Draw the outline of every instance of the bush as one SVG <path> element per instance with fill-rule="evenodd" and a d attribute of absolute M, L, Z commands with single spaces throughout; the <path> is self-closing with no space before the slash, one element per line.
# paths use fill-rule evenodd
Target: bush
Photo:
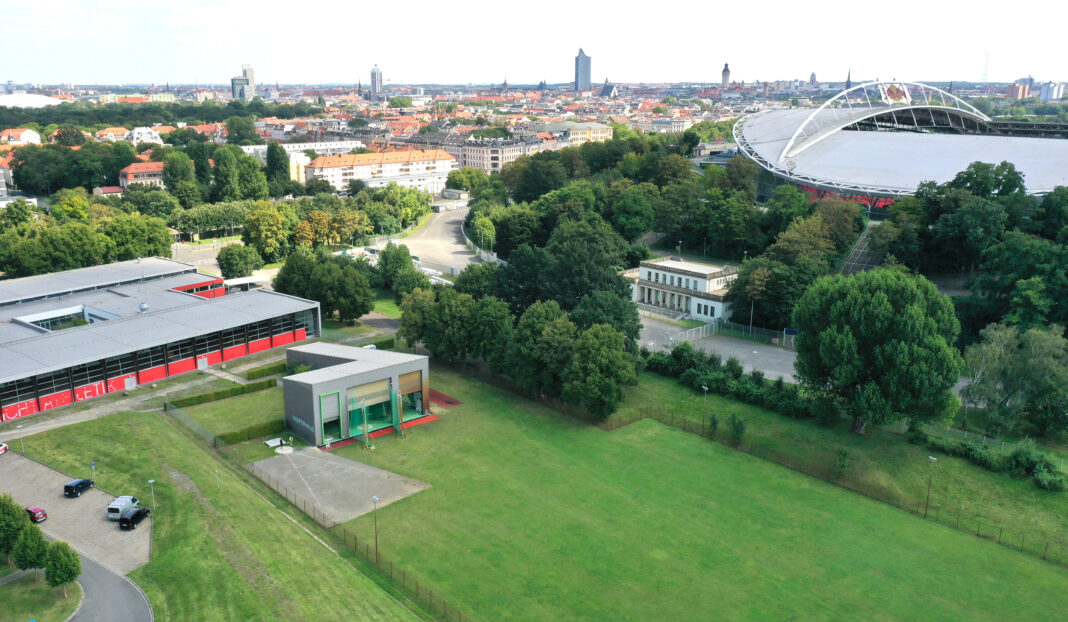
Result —
<path fill-rule="evenodd" d="M 1063 474 L 1045 464 L 1040 464 L 1035 470 L 1033 474 L 1036 485 L 1045 490 L 1058 492 L 1066 490 L 1068 485 Z"/>
<path fill-rule="evenodd" d="M 708 367 L 712 369 L 717 369 L 722 366 L 722 358 L 718 353 L 714 352 L 707 352 L 706 359 Z"/>
<path fill-rule="evenodd" d="M 1002 470 L 1004 464 L 1000 456 L 983 444 L 972 441 L 964 441 L 961 445 L 964 455 L 971 462 L 988 470 L 997 472 Z"/>
<path fill-rule="evenodd" d="M 199 394 L 173 400 L 172 404 L 180 408 L 211 402 L 230 397 L 265 390 L 277 386 L 277 381 L 274 379 L 271 379 L 245 385 L 238 385 L 229 388 L 207 393 Z"/>
<path fill-rule="evenodd" d="M 285 362 L 280 362 L 278 363 L 249 370 L 244 374 L 244 378 L 251 380 L 262 378 L 267 376 L 284 374 L 287 370 L 287 366 Z"/>
<path fill-rule="evenodd" d="M 674 367 L 674 361 L 670 355 L 662 352 L 657 352 L 649 355 L 647 359 L 646 369 L 664 376 L 673 377 L 678 377 L 673 373 Z"/>
<path fill-rule="evenodd" d="M 718 430 L 719 424 L 719 418 L 714 414 L 710 414 L 708 420 L 708 430 L 709 438 L 715 438 Z"/>
<path fill-rule="evenodd" d="M 838 447 L 835 452 L 835 466 L 834 464 L 835 471 L 838 477 L 842 477 L 844 474 L 848 466 L 848 459 L 851 452 L 846 448 L 842 447 Z"/>
<path fill-rule="evenodd" d="M 231 431 L 218 435 L 219 440 L 227 444 L 233 444 L 268 435 L 284 432 L 286 428 L 285 419 L 278 419 L 278 420 L 262 422 L 237 430 Z"/>
<path fill-rule="evenodd" d="M 905 436 L 906 440 L 911 444 L 924 446 L 928 445 L 929 437 L 923 430 L 917 427 L 910 427 Z"/>
<path fill-rule="evenodd" d="M 735 447 L 739 447 L 743 443 L 746 427 L 745 421 L 737 415 L 733 413 L 727 418 L 728 439 L 731 445 Z"/>
<path fill-rule="evenodd" d="M 286 375 L 295 375 L 307 372 L 312 370 L 312 367 L 309 365 L 301 363 L 295 363 L 287 366 Z"/>
<path fill-rule="evenodd" d="M 744 368 L 738 359 L 734 357 L 729 357 L 724 365 L 724 369 L 728 375 L 736 379 L 741 378 L 744 374 Z"/>
<path fill-rule="evenodd" d="M 820 425 L 829 426 L 838 421 L 840 415 L 837 404 L 829 396 L 821 395 L 809 402 L 809 413 Z"/>
<path fill-rule="evenodd" d="M 1049 464 L 1048 459 L 1043 455 L 1037 451 L 1033 440 L 1027 439 L 1016 446 L 1006 460 L 1006 469 L 1013 475 L 1017 477 L 1025 477 L 1033 475 L 1036 470 L 1040 465 Z"/>

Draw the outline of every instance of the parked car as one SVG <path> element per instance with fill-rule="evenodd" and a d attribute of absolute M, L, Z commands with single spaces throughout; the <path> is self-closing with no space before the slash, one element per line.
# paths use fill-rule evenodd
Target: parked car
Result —
<path fill-rule="evenodd" d="M 150 510 L 146 508 L 136 507 L 126 510 L 119 519 L 119 525 L 120 529 L 135 529 L 137 525 L 150 515 Z"/>
<path fill-rule="evenodd" d="M 9 447 L 8 445 L 4 443 L 0 443 L 0 456 L 8 451 Z"/>
<path fill-rule="evenodd" d="M 134 509 L 138 507 L 139 501 L 136 497 L 125 495 L 117 498 L 107 506 L 106 513 L 106 517 L 110 520 L 120 520 L 121 516 L 130 509 Z"/>
<path fill-rule="evenodd" d="M 90 488 L 94 487 L 95 483 L 92 479 L 75 479 L 64 486 L 64 496 L 69 497 L 77 497 Z"/>
<path fill-rule="evenodd" d="M 30 520 L 34 523 L 40 523 L 47 519 L 47 513 L 43 508 L 36 506 L 25 507 L 26 512 L 29 514 Z"/>

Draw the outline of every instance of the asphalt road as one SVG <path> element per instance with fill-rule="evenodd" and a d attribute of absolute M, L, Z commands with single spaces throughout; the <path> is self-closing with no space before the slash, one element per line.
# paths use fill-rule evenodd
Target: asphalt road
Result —
<path fill-rule="evenodd" d="M 793 383 L 795 352 L 781 347 L 768 345 L 753 341 L 716 335 L 691 342 L 694 347 L 707 351 L 714 351 L 720 354 L 724 360 L 732 356 L 739 360 L 747 372 L 756 369 L 762 370 L 767 378 L 774 379 L 781 377 Z M 657 347 L 666 347 L 670 336 L 684 330 L 682 326 L 660 319 L 642 315 L 641 320 L 643 326 L 640 338 L 640 345 L 649 347 L 649 342 L 655 342 Z"/>
<path fill-rule="evenodd" d="M 468 210 L 457 210 L 433 214 L 426 225 L 402 240 L 401 243 L 407 246 L 412 256 L 417 257 L 425 264 L 438 264 L 428 266 L 436 269 L 440 266 L 453 267 L 460 271 L 470 263 L 481 263 L 480 259 L 465 246 L 461 230 L 461 225 Z"/>
<path fill-rule="evenodd" d="M 78 580 L 84 591 L 84 598 L 81 607 L 72 620 L 79 622 L 111 622 L 119 620 L 126 621 L 147 622 L 153 620 L 153 612 L 143 592 L 130 580 L 81 555 L 82 574 Z"/>

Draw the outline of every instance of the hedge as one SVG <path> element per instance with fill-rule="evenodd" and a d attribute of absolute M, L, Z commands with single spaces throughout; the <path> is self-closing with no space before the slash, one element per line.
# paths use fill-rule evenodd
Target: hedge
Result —
<path fill-rule="evenodd" d="M 244 378 L 251 380 L 273 375 L 282 375 L 286 373 L 287 369 L 287 365 L 284 361 L 262 367 L 252 369 L 244 374 Z"/>
<path fill-rule="evenodd" d="M 269 379 L 263 381 L 242 385 L 238 385 L 224 389 L 206 393 L 194 395 L 173 400 L 172 404 L 178 407 L 185 407 L 212 402 L 234 396 L 265 390 L 277 386 L 277 379 Z"/>
<path fill-rule="evenodd" d="M 278 419 L 278 420 L 263 422 L 240 429 L 227 432 L 217 436 L 223 442 L 229 445 L 272 434 L 283 433 L 286 428 L 286 424 L 285 419 Z"/>

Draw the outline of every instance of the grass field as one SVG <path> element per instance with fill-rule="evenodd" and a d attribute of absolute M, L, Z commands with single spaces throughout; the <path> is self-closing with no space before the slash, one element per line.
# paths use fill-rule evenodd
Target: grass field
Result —
<path fill-rule="evenodd" d="M 246 428 L 252 425 L 274 420 L 284 419 L 284 410 L 281 386 L 265 390 L 198 405 L 183 407 L 183 411 L 216 435 Z"/>
<path fill-rule="evenodd" d="M 52 588 L 47 585 L 42 572 L 39 582 L 32 573 L 0 586 L 0 620 L 9 621 L 63 622 L 68 619 L 78 606 L 82 598 L 82 587 L 76 582 L 67 586 L 65 597 L 63 587 Z"/>
<path fill-rule="evenodd" d="M 381 288 L 375 288 L 374 291 L 376 296 L 375 298 L 373 310 L 389 317 L 396 319 L 400 319 L 401 315 L 401 310 L 394 300 L 392 291 Z"/>
<path fill-rule="evenodd" d="M 357 322 L 341 322 L 335 319 L 329 318 L 323 320 L 323 338 L 333 341 L 355 337 L 359 337 L 365 335 L 373 330 L 371 327 Z"/>
<path fill-rule="evenodd" d="M 652 409 L 698 419 L 711 412 L 719 417 L 722 432 L 727 417 L 733 412 L 747 421 L 745 446 L 759 455 L 787 456 L 792 464 L 809 465 L 808 471 L 825 473 L 834 462 L 837 448 L 845 448 L 849 453 L 844 482 L 856 488 L 881 490 L 909 505 L 925 498 L 930 467 L 926 448 L 908 444 L 901 435 L 874 429 L 864 436 L 853 435 L 846 420 L 829 428 L 810 420 L 797 420 L 713 394 L 707 396 L 683 386 L 675 380 L 650 373 L 640 374 L 639 386 L 629 392 L 617 415 L 624 418 Z M 1029 479 L 1012 479 L 1007 474 L 987 471 L 961 458 L 939 455 L 932 480 L 931 509 L 953 517 L 960 511 L 963 526 L 983 528 L 984 533 L 997 533 L 995 526 L 1002 527 L 1018 541 L 1022 533 L 1034 546 L 1043 541 L 1058 539 L 1063 543 L 1057 552 L 1059 559 L 1068 559 L 1068 494 L 1042 491 Z"/>
<path fill-rule="evenodd" d="M 84 456 L 96 456 L 98 485 L 106 489 L 125 490 L 146 499 L 151 496 L 146 480 L 154 478 L 157 508 L 154 518 L 151 562 L 130 575 L 147 592 L 158 620 L 411 620 L 420 619 L 374 582 L 324 546 L 202 450 L 161 413 L 130 413 L 78 424 L 26 438 L 36 458 L 68 471 L 83 466 Z"/>
<path fill-rule="evenodd" d="M 465 403 L 446 411 L 441 420 L 412 430 L 405 438 L 383 437 L 374 453 L 346 447 L 340 454 L 431 483 L 432 488 L 377 511 L 383 553 L 404 568 L 417 573 L 452 604 L 482 620 L 924 619 L 929 620 L 1059 619 L 1068 605 L 1068 570 L 914 516 L 765 461 L 648 420 L 610 432 L 576 422 L 490 386 L 435 367 L 431 386 Z M 346 524 L 365 538 L 373 533 L 371 515 Z"/>

